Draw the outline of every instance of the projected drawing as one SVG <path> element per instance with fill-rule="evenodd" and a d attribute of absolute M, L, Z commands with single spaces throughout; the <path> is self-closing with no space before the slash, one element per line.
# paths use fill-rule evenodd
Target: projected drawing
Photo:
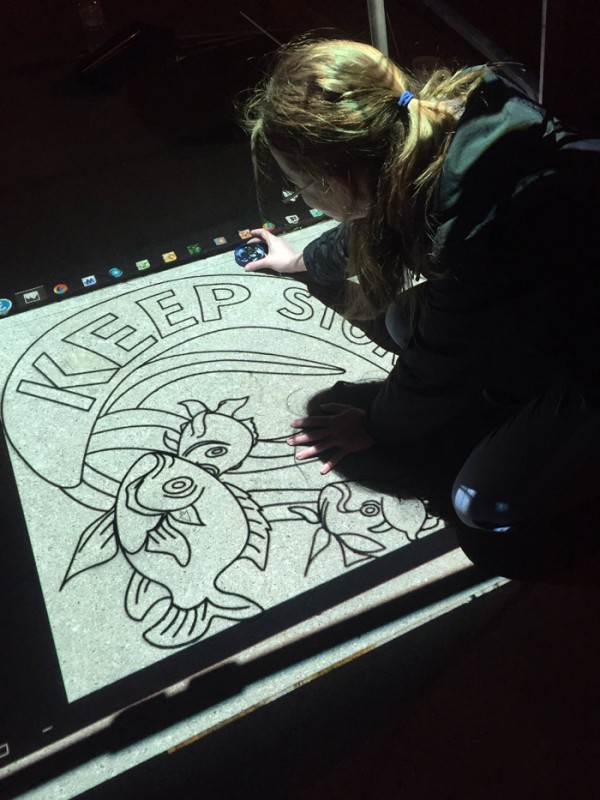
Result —
<path fill-rule="evenodd" d="M 386 482 L 345 481 L 335 472 L 322 477 L 315 461 L 298 462 L 287 442 L 292 418 L 306 414 L 307 402 L 339 380 L 384 379 L 393 357 L 312 297 L 303 286 L 265 276 L 203 274 L 135 286 L 104 302 L 92 295 L 83 309 L 40 320 L 39 333 L 24 351 L 17 329 L 2 397 L 2 418 L 68 697 L 75 698 L 161 659 L 164 652 L 194 644 L 360 565 L 405 545 L 442 525 L 417 498 L 400 499 Z"/>
<path fill-rule="evenodd" d="M 165 433 L 163 442 L 177 454 L 154 452 L 141 456 L 124 476 L 112 508 L 83 531 L 75 549 L 61 588 L 77 575 L 105 563 L 121 553 L 133 570 L 125 598 L 125 608 L 130 618 L 141 621 L 160 604 L 160 615 L 144 633 L 145 641 L 158 647 L 175 648 L 197 641 L 207 633 L 214 618 L 237 621 L 263 610 L 252 598 L 220 589 L 219 578 L 236 560 L 246 558 L 262 570 L 266 570 L 271 525 L 249 493 L 222 477 L 223 473 L 239 468 L 258 440 L 253 419 L 236 420 L 234 414 L 248 402 L 248 397 L 221 401 L 214 411 L 199 401 L 183 402 L 191 421 L 182 424 L 180 434 Z M 288 512 L 316 525 L 304 575 L 316 558 L 335 542 L 339 548 L 346 568 L 397 547 L 403 535 L 410 541 L 437 524 L 437 519 L 429 517 L 421 500 L 403 500 L 393 495 L 393 487 L 381 485 L 374 488 L 351 482 L 336 482 L 322 489 L 311 504 L 288 506 Z"/>
<path fill-rule="evenodd" d="M 369 486 L 352 482 L 337 482 L 323 488 L 318 496 L 317 511 L 307 506 L 294 506 L 289 509 L 308 521 L 318 524 L 312 540 L 311 548 L 305 571 L 305 575 L 320 554 L 335 544 L 341 552 L 345 568 L 370 559 L 398 546 L 403 534 L 408 541 L 413 541 L 427 531 L 437 526 L 438 520 L 428 514 L 422 501 L 417 499 L 401 499 L 395 495 L 393 486 L 379 483 Z"/>
<path fill-rule="evenodd" d="M 149 643 L 164 647 L 176 647 L 198 640 L 207 632 L 214 617 L 238 621 L 263 609 L 249 598 L 221 590 L 218 584 L 220 575 L 238 558 L 247 558 L 262 570 L 266 568 L 270 526 L 247 492 L 218 480 L 222 471 L 239 465 L 256 440 L 252 420 L 238 421 L 222 412 L 234 412 L 249 399 L 223 401 L 214 413 L 198 401 L 182 404 L 196 411 L 189 423 L 183 423 L 179 439 L 171 433 L 165 434 L 165 443 L 182 453 L 184 457 L 158 452 L 145 454 L 134 463 L 123 479 L 113 507 L 82 533 L 63 582 L 63 586 L 76 575 L 110 560 L 121 552 L 133 569 L 125 601 L 126 611 L 133 620 L 142 620 L 154 606 L 162 602 L 163 612 L 158 621 L 143 634 Z"/>

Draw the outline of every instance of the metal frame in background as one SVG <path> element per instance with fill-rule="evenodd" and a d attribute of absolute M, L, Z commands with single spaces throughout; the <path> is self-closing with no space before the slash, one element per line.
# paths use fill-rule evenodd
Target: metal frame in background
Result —
<path fill-rule="evenodd" d="M 540 100 L 541 79 L 530 71 L 516 64 L 513 57 L 497 45 L 444 0 L 411 0 L 426 8 L 437 17 L 488 60 L 494 62 L 502 62 L 502 72 L 521 88 L 531 99 Z M 384 0 L 367 0 L 372 44 L 388 56 L 388 50 L 385 5 Z M 545 24 L 547 0 L 543 0 L 543 12 L 540 21 L 540 75 L 543 68 L 545 48 Z"/>

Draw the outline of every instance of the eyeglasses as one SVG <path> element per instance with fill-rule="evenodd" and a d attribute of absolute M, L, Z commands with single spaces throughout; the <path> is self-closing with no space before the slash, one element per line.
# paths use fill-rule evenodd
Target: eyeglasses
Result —
<path fill-rule="evenodd" d="M 308 184 L 301 188 L 296 189 L 289 185 L 284 185 L 281 191 L 281 202 L 286 205 L 296 202 L 303 192 L 315 184 L 317 180 L 313 180 Z"/>

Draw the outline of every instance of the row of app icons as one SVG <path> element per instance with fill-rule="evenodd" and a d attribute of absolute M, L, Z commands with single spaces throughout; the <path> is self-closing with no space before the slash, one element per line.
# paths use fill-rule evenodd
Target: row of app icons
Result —
<path fill-rule="evenodd" d="M 92 287 L 98 284 L 99 280 L 105 285 L 105 275 L 114 280 L 120 279 L 126 273 L 119 267 L 115 266 L 108 269 L 107 273 L 86 275 L 77 280 L 76 286 L 65 282 L 60 282 L 53 286 L 52 293 L 58 297 L 62 297 L 73 291 L 81 285 L 84 289 Z M 39 285 L 26 290 L 15 292 L 16 307 L 23 309 L 35 304 L 48 300 L 49 295 L 44 285 Z M 168 265 L 182 260 L 180 250 L 180 256 L 176 251 L 172 250 L 161 253 L 160 260 L 144 258 L 134 262 L 135 269 L 140 273 L 153 267 Z M 190 257 L 203 255 L 204 251 L 203 247 L 197 242 L 186 245 L 183 255 L 184 260 L 188 262 Z M 13 308 L 13 302 L 8 298 L 0 298 L 0 317 L 5 316 L 10 313 Z M 225 236 L 217 236 L 211 241 L 217 247 L 233 244 Z M 236 232 L 241 240 L 251 239 L 252 234 L 250 229 L 243 229 Z M 296 215 L 287 215 L 284 221 L 289 225 L 294 225 L 300 223 L 300 217 Z M 268 221 L 262 224 L 266 230 L 273 231 L 277 228 L 275 223 Z M 311 216 L 315 218 L 324 216 L 322 212 L 315 209 L 310 209 Z"/>

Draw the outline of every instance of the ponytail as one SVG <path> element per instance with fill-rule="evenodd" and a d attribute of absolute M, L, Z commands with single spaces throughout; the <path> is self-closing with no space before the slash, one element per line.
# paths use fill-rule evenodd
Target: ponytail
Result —
<path fill-rule="evenodd" d="M 377 316 L 419 277 L 436 278 L 435 261 L 431 254 L 434 224 L 432 202 L 445 157 L 464 101 L 483 76 L 484 67 L 453 72 L 445 68 L 436 70 L 419 81 L 373 47 L 350 40 L 301 40 L 291 42 L 280 50 L 271 73 L 246 102 L 242 124 L 250 134 L 255 172 L 258 177 L 271 159 L 271 148 L 283 153 L 290 164 L 309 177 L 359 177 L 367 187 L 372 202 L 365 218 L 353 220 L 349 272 L 357 277 L 361 292 L 352 287 L 346 315 Z"/>

